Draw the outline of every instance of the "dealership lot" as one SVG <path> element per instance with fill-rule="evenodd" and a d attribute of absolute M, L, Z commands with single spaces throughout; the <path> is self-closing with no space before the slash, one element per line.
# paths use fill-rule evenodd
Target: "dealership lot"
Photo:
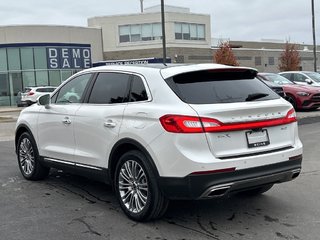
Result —
<path fill-rule="evenodd" d="M 162 220 L 144 224 L 128 220 L 122 212 L 110 187 L 84 178 L 57 171 L 52 171 L 48 179 L 38 182 L 32 182 L 24 180 L 19 171 L 13 147 L 12 132 L 14 125 L 15 113 L 11 113 L 12 121 L 2 122 L 0 132 L 4 135 L 0 140 L 0 200 L 0 233 L 1 239 L 168 239 L 311 239 L 317 239 L 320 222 L 320 211 L 318 205 L 320 194 L 318 184 L 320 180 L 319 145 L 320 124 L 317 117 L 303 118 L 299 123 L 307 123 L 299 126 L 300 136 L 304 144 L 304 157 L 302 174 L 295 181 L 279 185 L 260 197 L 252 198 L 241 196 L 233 196 L 228 198 L 202 201 L 178 201 L 171 203 L 169 210 Z M 317 114 L 309 112 L 300 114 Z"/>

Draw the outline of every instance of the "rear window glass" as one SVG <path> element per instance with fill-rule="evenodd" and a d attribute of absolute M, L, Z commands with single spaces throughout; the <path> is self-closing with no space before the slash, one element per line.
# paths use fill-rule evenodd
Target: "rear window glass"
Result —
<path fill-rule="evenodd" d="M 251 75 L 238 72 L 220 72 L 200 71 L 191 73 L 181 74 L 168 79 L 166 81 L 171 88 L 178 96 L 184 102 L 192 104 L 206 104 L 229 103 L 252 101 L 263 101 L 267 100 L 278 99 L 279 95 L 274 92 L 267 86 L 259 80 L 255 78 Z"/>
<path fill-rule="evenodd" d="M 52 92 L 56 89 L 54 88 L 40 88 L 35 91 L 37 92 Z"/>

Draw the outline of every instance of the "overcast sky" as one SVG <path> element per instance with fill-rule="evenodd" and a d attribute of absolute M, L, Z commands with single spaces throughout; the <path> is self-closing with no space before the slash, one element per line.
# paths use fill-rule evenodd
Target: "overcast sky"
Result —
<path fill-rule="evenodd" d="M 165 4 L 190 8 L 191 12 L 207 14 L 211 14 L 212 30 L 212 37 L 217 38 L 226 38 L 232 40 L 257 41 L 264 39 L 290 40 L 292 42 L 312 44 L 311 4 L 311 0 L 165 0 Z M 55 25 L 67 25 L 86 26 L 89 17 L 119 14 L 137 13 L 140 12 L 140 0 L 88 0 L 86 1 L 64 0 L 0 0 L 0 25 L 46 24 Z M 316 12 L 316 33 L 318 46 L 320 42 L 320 0 L 314 0 Z M 144 0 L 145 7 L 148 7 L 160 4 L 160 0 Z"/>

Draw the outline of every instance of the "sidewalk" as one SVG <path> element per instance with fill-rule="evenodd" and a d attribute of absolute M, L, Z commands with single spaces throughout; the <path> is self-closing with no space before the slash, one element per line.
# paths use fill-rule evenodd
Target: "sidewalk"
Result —
<path fill-rule="evenodd" d="M 25 108 L 9 107 L 0 107 L 0 123 L 5 122 L 15 122 L 17 119 L 22 109 L 24 109 Z"/>

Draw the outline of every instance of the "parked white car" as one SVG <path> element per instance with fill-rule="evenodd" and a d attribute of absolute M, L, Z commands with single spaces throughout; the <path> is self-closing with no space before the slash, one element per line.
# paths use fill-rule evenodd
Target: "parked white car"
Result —
<path fill-rule="evenodd" d="M 24 92 L 22 93 L 21 94 L 21 105 L 25 105 L 29 106 L 37 102 L 37 99 L 41 96 L 46 94 L 51 93 L 56 89 L 56 87 L 46 86 L 42 86 L 38 87 L 26 87 Z"/>
<path fill-rule="evenodd" d="M 120 205 L 126 215 L 135 221 L 145 221 L 158 218 L 165 214 L 170 199 L 204 199 L 218 197 L 241 191 L 250 194 L 259 194 L 268 190 L 275 184 L 295 179 L 301 171 L 302 153 L 302 144 L 298 136 L 297 121 L 295 112 L 291 104 L 286 101 L 255 77 L 257 73 L 255 69 L 212 64 L 186 65 L 107 66 L 89 69 L 76 74 L 63 83 L 53 94 L 40 97 L 37 104 L 23 110 L 17 122 L 15 143 L 18 162 L 22 175 L 29 180 L 38 180 L 47 177 L 51 167 L 74 172 L 100 180 L 113 185 Z M 71 102 L 65 98 L 71 93 L 79 96 L 79 102 Z"/>
<path fill-rule="evenodd" d="M 297 84 L 302 85 L 309 85 L 313 86 L 320 87 L 320 74 L 316 72 L 304 71 L 287 71 L 289 72 L 284 72 L 278 73 L 282 76 Z"/>

